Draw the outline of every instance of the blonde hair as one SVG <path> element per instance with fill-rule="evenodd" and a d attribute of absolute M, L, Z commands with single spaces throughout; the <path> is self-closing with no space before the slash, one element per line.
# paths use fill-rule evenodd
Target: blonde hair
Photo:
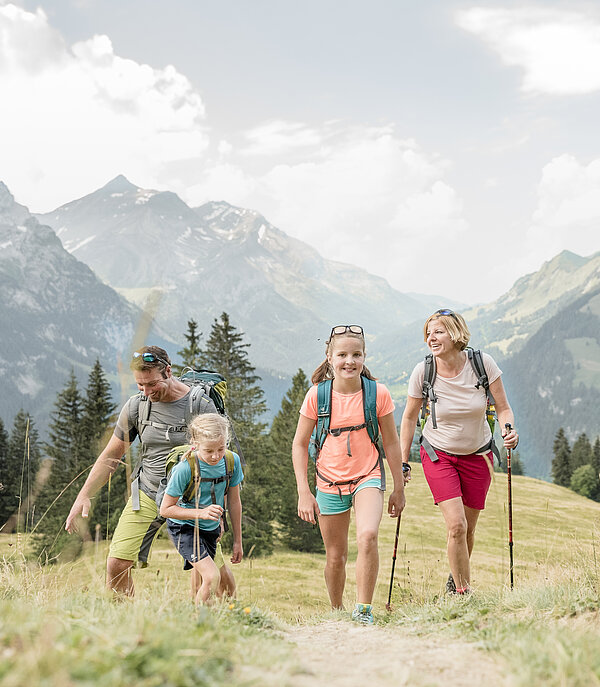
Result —
<path fill-rule="evenodd" d="M 335 337 L 354 338 L 362 342 L 363 351 L 366 355 L 364 335 L 348 331 L 342 334 L 332 335 L 326 342 L 326 358 L 315 370 L 312 375 L 311 380 L 312 384 L 317 384 L 322 381 L 334 378 L 333 370 L 328 360 L 328 356 L 332 353 Z M 367 367 L 363 364 L 361 375 L 373 380 L 377 379 L 370 373 Z"/>
<path fill-rule="evenodd" d="M 214 442 L 224 438 L 226 446 L 229 439 L 229 422 L 226 417 L 217 413 L 205 413 L 195 416 L 188 426 L 188 437 L 190 444 L 194 445 L 206 442 Z M 185 455 L 191 452 L 191 448 Z"/>
<path fill-rule="evenodd" d="M 441 311 L 437 311 L 427 319 L 424 325 L 423 332 L 425 343 L 427 340 L 427 330 L 431 321 L 438 320 L 443 324 L 447 331 L 456 348 L 462 351 L 467 347 L 471 335 L 467 325 L 461 314 L 448 310 L 443 311 L 449 314 L 441 314 Z"/>

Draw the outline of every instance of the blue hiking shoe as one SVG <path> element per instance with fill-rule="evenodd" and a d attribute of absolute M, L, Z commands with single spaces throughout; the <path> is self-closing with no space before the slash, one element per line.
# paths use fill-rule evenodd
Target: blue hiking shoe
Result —
<path fill-rule="evenodd" d="M 374 624 L 374 620 L 372 612 L 372 604 L 356 604 L 355 608 L 352 613 L 352 620 L 361 624 L 370 625 Z"/>

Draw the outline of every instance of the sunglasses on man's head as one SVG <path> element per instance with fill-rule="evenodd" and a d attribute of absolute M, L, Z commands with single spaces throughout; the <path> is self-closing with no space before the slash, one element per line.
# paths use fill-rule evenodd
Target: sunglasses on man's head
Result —
<path fill-rule="evenodd" d="M 137 351 L 133 353 L 133 359 L 141 358 L 145 362 L 151 363 L 154 362 L 158 362 L 164 364 L 166 367 L 170 364 L 163 359 L 157 356 L 150 352 L 145 352 L 141 353 Z"/>
<path fill-rule="evenodd" d="M 340 325 L 332 328 L 330 338 L 335 335 L 342 335 L 348 332 L 364 336 L 363 328 L 358 325 Z"/>

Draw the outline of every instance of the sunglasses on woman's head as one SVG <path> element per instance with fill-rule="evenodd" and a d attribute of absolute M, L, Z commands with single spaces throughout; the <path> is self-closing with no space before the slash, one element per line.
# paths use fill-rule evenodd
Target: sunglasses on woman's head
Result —
<path fill-rule="evenodd" d="M 150 352 L 145 352 L 141 353 L 137 351 L 133 353 L 133 359 L 141 358 L 145 362 L 151 363 L 154 362 L 158 362 L 167 366 L 171 363 L 166 362 L 166 361 Z"/>
<path fill-rule="evenodd" d="M 456 315 L 453 310 L 447 309 L 440 309 L 434 313 L 434 315 L 451 316 L 455 318 L 457 320 Z"/>
<path fill-rule="evenodd" d="M 362 327 L 358 325 L 339 325 L 332 328 L 330 338 L 335 335 L 342 335 L 348 332 L 359 335 L 364 336 L 364 332 Z"/>

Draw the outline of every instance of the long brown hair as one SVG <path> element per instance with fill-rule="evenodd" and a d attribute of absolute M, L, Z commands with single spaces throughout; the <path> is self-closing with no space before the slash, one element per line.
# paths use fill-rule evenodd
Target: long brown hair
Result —
<path fill-rule="evenodd" d="M 333 343 L 336 336 L 341 337 L 354 338 L 362 342 L 363 353 L 364 351 L 366 353 L 364 337 L 363 335 L 350 332 L 345 332 L 344 334 L 336 335 L 332 335 L 326 342 L 326 358 L 315 370 L 312 375 L 311 380 L 312 384 L 316 384 L 327 379 L 333 379 L 334 377 L 332 368 L 327 358 L 331 353 L 333 349 Z M 364 364 L 360 375 L 375 381 L 375 378 Z"/>

